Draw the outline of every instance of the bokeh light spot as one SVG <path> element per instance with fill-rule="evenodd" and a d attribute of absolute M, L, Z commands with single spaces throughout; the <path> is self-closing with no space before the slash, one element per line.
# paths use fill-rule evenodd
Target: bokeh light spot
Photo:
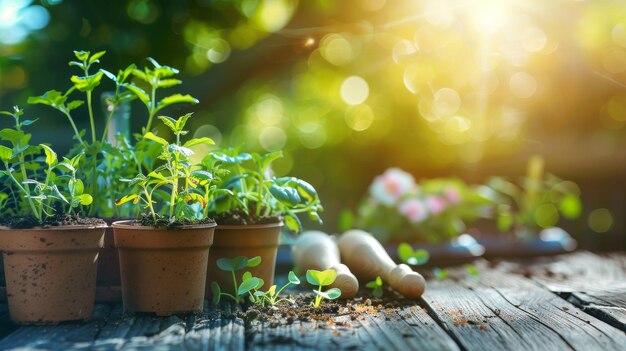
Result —
<path fill-rule="evenodd" d="M 626 95 L 619 95 L 617 96 L 613 96 L 606 105 L 607 111 L 610 117 L 616 121 L 621 122 L 626 122 Z"/>
<path fill-rule="evenodd" d="M 276 127 L 267 127 L 262 130 L 259 136 L 259 142 L 262 148 L 268 151 L 277 151 L 283 148 L 287 141 L 287 137 L 283 129 Z"/>
<path fill-rule="evenodd" d="M 353 55 L 352 51 L 352 47 L 350 43 L 346 38 L 341 35 L 337 34 L 329 34 L 322 42 L 321 49 L 321 53 L 324 58 L 330 63 L 337 66 L 343 65 L 351 60 Z"/>
<path fill-rule="evenodd" d="M 257 116 L 261 122 L 268 126 L 272 126 L 276 125 L 280 123 L 283 117 L 284 112 L 284 108 L 281 100 L 274 95 L 268 94 L 264 95 L 256 105 L 256 112 Z"/>
<path fill-rule="evenodd" d="M 622 73 L 626 71 L 626 51 L 622 49 L 617 48 L 613 48 L 608 50 L 603 53 L 602 58 L 602 65 L 608 72 L 616 74 L 618 73 Z"/>
<path fill-rule="evenodd" d="M 529 98 L 534 95 L 537 89 L 537 82 L 535 78 L 531 75 L 525 72 L 517 72 L 510 78 L 509 83 L 509 87 L 513 95 L 519 98 Z"/>
<path fill-rule="evenodd" d="M 214 39 L 210 41 L 210 46 L 207 52 L 207 59 L 213 63 L 221 63 L 225 61 L 230 56 L 231 50 L 230 45 L 225 40 L 221 39 Z"/>
<path fill-rule="evenodd" d="M 603 233 L 607 232 L 612 228 L 613 224 L 613 217 L 611 213 L 608 209 L 604 208 L 599 208 L 594 210 L 589 214 L 588 219 L 588 225 L 594 232 L 599 233 Z"/>
<path fill-rule="evenodd" d="M 434 99 L 432 109 L 433 114 L 439 117 L 445 117 L 454 115 L 460 109 L 461 103 L 461 98 L 459 94 L 456 90 L 449 88 L 443 88 L 434 93 Z"/>
<path fill-rule="evenodd" d="M 543 228 L 553 227 L 558 221 L 559 217 L 558 210 L 553 204 L 543 204 L 536 208 L 534 212 L 534 217 L 537 224 L 538 225 Z"/>
<path fill-rule="evenodd" d="M 345 117 L 346 123 L 350 128 L 356 131 L 363 131 L 369 128 L 372 124 L 374 120 L 374 114 L 370 106 L 365 104 L 361 104 L 350 108 L 346 112 Z"/>
<path fill-rule="evenodd" d="M 340 89 L 340 93 L 343 100 L 346 104 L 353 105 L 357 105 L 362 103 L 368 98 L 369 94 L 369 87 L 367 82 L 362 78 L 358 76 L 351 76 L 346 78 L 342 84 Z"/>
<path fill-rule="evenodd" d="M 261 0 L 253 17 L 255 23 L 259 29 L 269 32 L 275 32 L 283 28 L 289 21 L 293 15 L 296 7 L 297 1 L 293 0 Z"/>
<path fill-rule="evenodd" d="M 544 49 L 548 41 L 545 33 L 540 28 L 534 27 L 527 27 L 522 30 L 520 39 L 522 47 L 527 51 L 532 52 L 539 52 Z"/>
<path fill-rule="evenodd" d="M 143 24 L 149 24 L 155 22 L 159 16 L 160 12 L 159 8 L 153 1 L 147 0 L 134 0 L 128 3 L 127 9 L 127 13 L 129 17 Z"/>
<path fill-rule="evenodd" d="M 615 44 L 620 46 L 626 48 L 626 24 L 624 23 L 618 23 L 613 27 L 612 32 L 612 39 Z"/>

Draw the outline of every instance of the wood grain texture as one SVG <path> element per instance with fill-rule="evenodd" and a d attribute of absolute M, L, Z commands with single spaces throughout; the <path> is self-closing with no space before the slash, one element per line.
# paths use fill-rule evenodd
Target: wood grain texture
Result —
<path fill-rule="evenodd" d="M 542 259 L 529 265 L 525 262 L 505 262 L 499 268 L 507 272 L 519 273 L 527 276 L 552 291 L 561 295 L 569 301 L 586 312 L 626 332 L 626 254 L 608 254 L 600 255 L 583 251 L 571 254 Z"/>

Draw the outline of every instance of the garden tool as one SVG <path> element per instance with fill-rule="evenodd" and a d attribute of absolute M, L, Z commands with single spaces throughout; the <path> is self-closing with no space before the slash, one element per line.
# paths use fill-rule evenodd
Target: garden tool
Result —
<path fill-rule="evenodd" d="M 320 231 L 305 231 L 298 236 L 292 247 L 293 258 L 295 266 L 300 270 L 304 271 L 310 269 L 321 270 L 334 269 L 337 274 L 336 281 L 329 287 L 341 289 L 341 298 L 352 298 L 357 294 L 359 286 L 358 281 L 346 265 L 340 263 L 340 257 L 339 250 L 335 241 L 332 237 L 325 233 Z"/>
<path fill-rule="evenodd" d="M 391 287 L 407 298 L 412 299 L 418 299 L 424 292 L 426 285 L 425 279 L 419 273 L 415 272 L 405 264 L 396 265 L 379 242 L 370 234 L 361 230 L 349 230 L 342 235 L 339 239 L 338 244 L 343 262 L 350 268 L 359 279 L 363 279 L 372 280 L 379 276 Z"/>

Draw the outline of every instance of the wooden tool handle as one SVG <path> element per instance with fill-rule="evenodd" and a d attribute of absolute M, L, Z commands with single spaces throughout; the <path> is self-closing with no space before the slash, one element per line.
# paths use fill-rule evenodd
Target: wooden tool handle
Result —
<path fill-rule="evenodd" d="M 340 263 L 340 256 L 338 247 L 334 240 L 328 235 L 320 231 L 307 231 L 300 234 L 292 246 L 292 252 L 295 266 L 299 269 L 303 271 L 310 269 L 320 270 L 333 269 L 337 272 L 337 277 L 334 283 L 329 287 L 335 287 L 341 289 L 341 298 L 350 298 L 356 296 L 359 287 L 357 278 L 350 272 L 348 267 Z"/>
<path fill-rule="evenodd" d="M 371 280 L 379 276 L 394 289 L 406 297 L 412 299 L 416 299 L 420 297 L 424 291 L 426 284 L 424 278 L 418 273 L 413 271 L 407 266 L 403 264 L 396 265 L 379 242 L 373 236 L 361 230 L 350 230 L 343 234 L 339 239 L 338 244 L 343 261 L 359 279 Z"/>

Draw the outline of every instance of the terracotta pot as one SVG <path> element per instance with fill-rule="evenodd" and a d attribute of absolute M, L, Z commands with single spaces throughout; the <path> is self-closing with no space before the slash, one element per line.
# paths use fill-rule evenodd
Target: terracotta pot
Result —
<path fill-rule="evenodd" d="M 102 246 L 105 224 L 101 226 L 67 226 L 26 229 L 10 229 L 4 227 L 0 229 L 0 247 L 3 253 L 10 316 L 17 324 L 55 324 L 62 321 L 75 320 L 87 320 L 91 318 L 94 304 L 96 281 L 98 250 Z"/>
<path fill-rule="evenodd" d="M 100 250 L 98 262 L 98 271 L 96 293 L 96 302 L 122 302 L 121 286 L 121 282 L 118 251 L 115 245 L 113 228 L 109 226 L 106 229 L 104 237 L 104 245 Z"/>
<path fill-rule="evenodd" d="M 201 312 L 203 308 L 205 289 L 207 262 L 216 224 L 182 226 L 174 229 L 160 228 L 134 225 L 135 221 L 120 221 L 113 223 L 115 243 L 119 251 L 123 302 L 125 311 L 154 313 L 160 316 L 168 316 L 176 313 Z"/>
<path fill-rule="evenodd" d="M 233 291 L 232 273 L 220 270 L 217 266 L 216 261 L 221 258 L 233 258 L 239 256 L 245 256 L 249 258 L 260 256 L 262 260 L 261 264 L 255 267 L 247 268 L 237 273 L 239 284 L 242 273 L 249 270 L 253 276 L 263 279 L 265 283 L 262 289 L 267 289 L 273 284 L 277 252 L 281 229 L 284 223 L 280 223 L 253 225 L 220 225 L 216 228 L 214 241 L 212 249 L 212 254 L 209 260 L 206 293 L 207 297 L 211 295 L 210 283 L 214 281 L 218 283 L 223 291 L 229 292 Z"/>

